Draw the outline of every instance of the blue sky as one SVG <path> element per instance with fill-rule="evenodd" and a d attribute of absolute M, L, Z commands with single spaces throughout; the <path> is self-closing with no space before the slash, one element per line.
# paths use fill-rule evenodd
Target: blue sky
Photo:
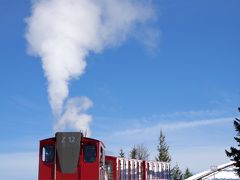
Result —
<path fill-rule="evenodd" d="M 144 45 L 147 41 L 132 36 L 119 46 L 107 49 L 97 54 L 92 53 L 87 58 L 87 67 L 83 76 L 76 80 L 70 81 L 70 97 L 79 96 L 89 96 L 95 105 L 88 112 L 94 117 L 91 124 L 92 136 L 105 142 L 108 152 L 116 155 L 121 147 L 127 152 L 135 144 L 143 143 L 148 147 L 153 159 L 156 154 L 156 148 L 159 131 L 162 128 L 166 136 L 174 164 L 178 163 L 182 169 L 188 167 L 195 172 L 207 169 L 211 165 L 229 162 L 224 153 L 224 149 L 236 143 L 232 140 L 235 134 L 231 121 L 240 114 L 236 111 L 240 100 L 239 70 L 240 64 L 240 32 L 240 13 L 238 0 L 198 0 L 194 1 L 186 0 L 157 0 L 153 1 L 158 19 L 151 25 L 160 32 L 159 38 L 155 42 L 156 47 L 152 48 Z M 54 120 L 48 100 L 47 83 L 40 60 L 27 54 L 27 43 L 23 36 L 26 30 L 25 18 L 30 15 L 31 0 L 16 1 L 0 0 L 0 65 L 1 69 L 0 74 L 1 89 L 0 98 L 0 142 L 2 143 L 0 151 L 0 160 L 5 159 L 0 164 L 0 177 L 14 179 L 14 175 L 9 175 L 10 168 L 14 168 L 22 179 L 35 179 L 37 172 L 37 162 L 38 140 L 53 136 L 53 128 Z"/>

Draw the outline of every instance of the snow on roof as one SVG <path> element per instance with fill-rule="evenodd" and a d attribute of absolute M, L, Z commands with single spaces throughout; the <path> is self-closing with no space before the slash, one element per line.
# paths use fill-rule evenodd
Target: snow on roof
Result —
<path fill-rule="evenodd" d="M 202 172 L 192 176 L 185 180 L 190 180 L 207 179 L 237 179 L 239 180 L 239 177 L 235 174 L 234 169 L 234 162 L 228 162 L 230 163 L 223 164 Z"/>

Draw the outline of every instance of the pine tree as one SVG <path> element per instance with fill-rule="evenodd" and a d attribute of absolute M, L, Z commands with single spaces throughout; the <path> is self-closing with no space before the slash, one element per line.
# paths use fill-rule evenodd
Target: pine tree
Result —
<path fill-rule="evenodd" d="M 130 152 L 130 158 L 133 159 L 137 159 L 137 148 L 135 146 L 134 144 L 134 146 Z"/>
<path fill-rule="evenodd" d="M 240 149 L 234 148 L 236 147 L 232 147 L 231 146 L 230 151 L 225 150 L 227 156 L 231 158 L 232 161 L 235 161 L 234 165 L 236 166 L 235 170 L 239 177 L 240 177 Z M 235 131 L 237 131 L 237 136 L 233 138 L 237 141 L 239 147 L 240 145 L 240 119 L 236 118 L 235 117 L 234 124 Z M 240 106 L 238 109 L 239 113 L 240 111 Z"/>
<path fill-rule="evenodd" d="M 174 180 L 182 180 L 183 179 L 183 175 L 180 169 L 179 168 L 178 164 L 176 164 L 171 170 L 171 179 Z"/>
<path fill-rule="evenodd" d="M 184 179 L 186 179 L 192 176 L 193 175 L 190 171 L 189 168 L 187 168 L 184 173 Z"/>
<path fill-rule="evenodd" d="M 165 136 L 162 131 L 162 129 L 160 130 L 159 143 L 157 147 L 158 153 L 158 154 L 156 158 L 156 161 L 169 162 L 171 162 L 171 158 L 168 151 L 169 150 L 169 146 L 166 144 L 165 140 Z"/>
<path fill-rule="evenodd" d="M 125 154 L 122 148 L 121 148 L 119 153 L 119 157 L 124 158 L 125 156 Z"/>

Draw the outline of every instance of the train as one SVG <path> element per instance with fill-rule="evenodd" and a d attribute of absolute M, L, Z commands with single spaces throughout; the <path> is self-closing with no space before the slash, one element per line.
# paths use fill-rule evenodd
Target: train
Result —
<path fill-rule="evenodd" d="M 171 179 L 170 174 L 170 164 L 165 162 L 131 159 L 106 155 L 105 152 L 106 148 L 103 142 L 99 140 L 86 137 L 85 138 L 81 132 L 57 132 L 54 137 L 40 140 L 39 149 L 39 158 L 38 179 L 41 180 L 153 180 L 157 179 L 166 180 Z"/>

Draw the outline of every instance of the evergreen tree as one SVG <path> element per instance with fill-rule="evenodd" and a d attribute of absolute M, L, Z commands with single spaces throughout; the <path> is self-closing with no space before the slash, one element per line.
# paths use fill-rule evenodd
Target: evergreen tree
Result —
<path fill-rule="evenodd" d="M 190 171 L 189 168 L 187 168 L 184 173 L 184 179 L 186 179 L 192 176 L 193 175 Z"/>
<path fill-rule="evenodd" d="M 125 156 L 125 154 L 122 148 L 121 148 L 119 153 L 119 157 L 124 158 Z"/>
<path fill-rule="evenodd" d="M 133 159 L 137 159 L 137 148 L 135 146 L 134 144 L 134 146 L 130 152 L 130 158 Z"/>
<path fill-rule="evenodd" d="M 157 147 L 158 154 L 156 158 L 157 161 L 167 162 L 171 162 L 171 158 L 168 151 L 169 150 L 169 146 L 166 144 L 165 140 L 165 136 L 162 131 L 162 129 L 160 130 L 159 143 Z"/>
<path fill-rule="evenodd" d="M 236 147 L 232 147 L 231 146 L 230 151 L 224 150 L 226 151 L 226 155 L 231 158 L 232 161 L 235 161 L 234 165 L 236 166 L 235 170 L 239 177 L 240 177 L 240 149 L 234 148 Z M 237 118 L 235 118 L 234 123 L 234 127 L 236 132 L 237 130 L 237 136 L 233 138 L 237 141 L 239 147 L 240 145 L 240 120 Z M 240 106 L 238 109 L 239 113 L 240 111 Z"/>
<path fill-rule="evenodd" d="M 171 179 L 174 180 L 182 180 L 183 179 L 183 175 L 180 169 L 179 168 L 178 164 L 176 164 L 171 170 Z"/>

